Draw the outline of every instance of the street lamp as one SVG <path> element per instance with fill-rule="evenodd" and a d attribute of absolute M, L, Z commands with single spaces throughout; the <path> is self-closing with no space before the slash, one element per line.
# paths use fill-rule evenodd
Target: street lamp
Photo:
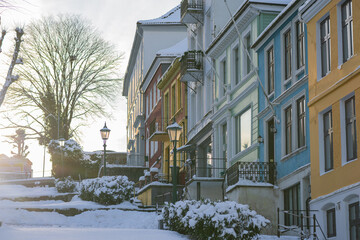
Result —
<path fill-rule="evenodd" d="M 65 143 L 65 139 L 63 138 L 61 138 L 57 141 L 59 141 L 59 143 L 61 151 L 61 156 L 62 172 L 62 177 L 64 177 L 64 168 L 63 153 L 63 148 Z"/>
<path fill-rule="evenodd" d="M 100 130 L 100 131 L 102 139 L 103 139 L 104 145 L 103 144 L 104 150 L 104 176 L 106 176 L 106 141 L 108 140 L 109 136 L 111 130 L 107 128 L 106 123 L 105 121 L 104 127 Z"/>
<path fill-rule="evenodd" d="M 174 123 L 168 126 L 167 129 L 170 141 L 172 142 L 174 147 L 173 152 L 174 159 L 173 170 L 173 179 L 172 177 L 173 185 L 173 202 L 174 204 L 177 200 L 177 175 L 176 156 L 176 143 L 179 141 L 182 128 L 178 123 L 174 122 Z"/>

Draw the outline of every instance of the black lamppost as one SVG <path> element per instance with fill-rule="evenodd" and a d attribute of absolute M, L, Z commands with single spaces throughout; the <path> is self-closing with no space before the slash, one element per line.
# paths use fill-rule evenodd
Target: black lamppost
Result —
<path fill-rule="evenodd" d="M 59 143 L 61 151 L 61 159 L 62 171 L 61 169 L 62 173 L 62 177 L 64 177 L 64 168 L 63 153 L 63 148 L 65 143 L 65 139 L 63 138 L 61 138 L 57 141 L 59 141 Z"/>
<path fill-rule="evenodd" d="M 174 123 L 168 126 L 167 129 L 170 140 L 173 144 L 174 147 L 173 152 L 173 176 L 172 180 L 173 184 L 173 202 L 174 204 L 177 200 L 177 170 L 176 151 L 177 151 L 176 147 L 176 143 L 179 141 L 182 128 L 178 123 L 174 122 Z"/>
<path fill-rule="evenodd" d="M 104 145 L 103 144 L 104 150 L 104 176 L 108 175 L 106 173 L 106 141 L 108 140 L 109 136 L 111 130 L 107 128 L 106 123 L 105 121 L 104 127 L 100 130 L 100 131 L 102 139 L 103 139 Z"/>

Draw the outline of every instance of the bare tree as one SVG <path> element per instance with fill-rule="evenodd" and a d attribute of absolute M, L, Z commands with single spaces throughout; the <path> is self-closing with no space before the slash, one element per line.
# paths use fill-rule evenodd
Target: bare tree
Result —
<path fill-rule="evenodd" d="M 15 31 L 16 31 L 15 44 L 15 48 L 13 53 L 12 58 L 8 71 L 5 81 L 0 92 L 0 108 L 3 103 L 7 92 L 11 84 L 18 80 L 19 76 L 20 75 L 13 75 L 13 70 L 15 66 L 15 64 L 22 64 L 22 59 L 18 57 L 22 40 L 23 33 L 24 33 L 22 28 L 16 28 Z M 6 30 L 2 30 L 1 36 L 0 39 L 0 53 L 1 51 L 2 44 L 6 34 Z M 0 8 L 1 6 L 1 1 L 0 3 Z"/>
<path fill-rule="evenodd" d="M 31 23 L 26 29 L 25 41 L 23 45 L 23 53 L 24 65 L 18 69 L 22 77 L 9 91 L 9 103 L 11 107 L 24 122 L 20 124 L 8 117 L 12 127 L 23 127 L 39 134 L 42 140 L 58 139 L 60 137 L 67 139 L 76 134 L 79 127 L 83 125 L 89 117 L 106 114 L 104 110 L 115 98 L 120 89 L 121 80 L 118 76 L 118 71 L 121 55 L 116 54 L 114 45 L 102 39 L 98 31 L 81 17 L 72 15 L 60 15 L 47 17 Z"/>

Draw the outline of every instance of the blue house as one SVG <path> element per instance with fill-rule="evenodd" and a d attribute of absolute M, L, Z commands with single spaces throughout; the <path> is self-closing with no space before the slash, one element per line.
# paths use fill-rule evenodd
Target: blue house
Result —
<path fill-rule="evenodd" d="M 279 188 L 278 203 L 280 214 L 279 222 L 286 226 L 292 225 L 300 226 L 300 214 L 308 214 L 308 210 L 310 195 L 310 173 L 309 120 L 307 104 L 308 100 L 308 78 L 307 55 L 307 37 L 306 26 L 299 17 L 298 12 L 299 7 L 306 1 L 303 0 L 294 0 L 275 18 L 256 40 L 253 46 L 258 55 L 258 72 L 261 83 L 259 89 L 259 112 L 258 116 L 259 132 L 258 140 L 259 144 L 259 161 L 276 163 L 276 184 Z"/>

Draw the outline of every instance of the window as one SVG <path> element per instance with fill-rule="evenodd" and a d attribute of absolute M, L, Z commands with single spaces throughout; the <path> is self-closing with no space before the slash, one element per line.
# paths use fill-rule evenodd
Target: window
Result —
<path fill-rule="evenodd" d="M 175 83 L 172 87 L 171 98 L 171 109 L 172 115 L 175 115 L 176 109 L 176 96 L 175 87 Z"/>
<path fill-rule="evenodd" d="M 274 91 L 274 51 L 272 46 L 269 50 L 267 50 L 267 86 L 268 95 L 272 94 Z"/>
<path fill-rule="evenodd" d="M 292 108 L 291 106 L 285 109 L 285 146 L 285 155 L 287 155 L 291 153 L 292 149 Z"/>
<path fill-rule="evenodd" d="M 251 144 L 251 108 L 250 108 L 241 114 L 235 117 L 235 126 L 236 132 L 235 136 L 236 140 L 236 153 L 237 153 L 244 150 L 250 146 Z"/>
<path fill-rule="evenodd" d="M 296 24 L 296 39 L 297 43 L 296 50 L 297 66 L 297 70 L 305 65 L 305 48 L 304 29 L 304 23 L 297 21 Z"/>
<path fill-rule="evenodd" d="M 355 203 L 349 205 L 349 220 L 350 240 L 356 240 L 360 238 L 360 225 L 359 206 L 359 202 L 355 202 Z"/>
<path fill-rule="evenodd" d="M 305 146 L 305 126 L 306 128 L 305 119 L 305 113 L 306 109 L 305 102 L 305 97 L 301 97 L 301 98 L 297 100 L 297 135 L 298 133 L 297 139 L 298 137 L 297 147 L 300 148 L 304 146 Z"/>
<path fill-rule="evenodd" d="M 152 105 L 153 107 L 152 102 L 153 98 L 152 95 L 152 89 L 150 89 L 150 95 L 149 99 L 150 97 L 149 109 L 149 113 L 151 113 L 152 109 Z"/>
<path fill-rule="evenodd" d="M 226 123 L 222 125 L 222 156 L 225 160 L 227 157 L 227 125 Z"/>
<path fill-rule="evenodd" d="M 234 65 L 235 73 L 234 71 L 235 77 L 235 84 L 237 85 L 239 83 L 240 73 L 239 69 L 240 65 L 238 64 L 240 64 L 239 57 L 239 48 L 237 47 L 233 50 L 234 58 Z"/>
<path fill-rule="evenodd" d="M 250 73 L 251 69 L 251 39 L 250 34 L 248 34 L 245 38 L 245 45 L 246 49 L 245 56 L 246 61 L 245 64 L 246 62 L 245 72 L 246 74 L 245 75 L 249 73 Z"/>
<path fill-rule="evenodd" d="M 335 208 L 333 208 L 326 211 L 327 229 L 327 236 L 328 238 L 337 236 L 336 235 L 336 221 Z"/>
<path fill-rule="evenodd" d="M 223 60 L 221 63 L 221 77 L 222 83 L 220 89 L 221 87 L 220 91 L 222 94 L 222 96 L 224 96 L 226 92 L 227 75 L 226 66 L 226 60 Z"/>
<path fill-rule="evenodd" d="M 328 15 L 320 24 L 320 33 L 321 53 L 321 76 L 323 77 L 329 73 L 330 71 L 330 63 L 331 59 L 330 48 L 330 19 Z"/>
<path fill-rule="evenodd" d="M 355 98 L 354 96 L 345 101 L 345 114 L 346 128 L 346 145 L 347 161 L 350 161 L 357 158 L 357 147 L 356 126 L 355 105 Z"/>
<path fill-rule="evenodd" d="M 300 204 L 300 185 L 299 183 L 285 190 L 284 191 L 284 209 L 289 213 L 285 213 L 285 225 L 288 226 L 295 225 L 299 225 L 300 223 L 300 216 L 299 218 L 300 213 L 299 210 L 301 209 Z"/>
<path fill-rule="evenodd" d="M 332 110 L 331 110 L 323 114 L 324 137 L 324 153 L 325 167 L 325 171 L 329 171 L 329 170 L 333 169 L 333 138 L 332 119 Z"/>
<path fill-rule="evenodd" d="M 291 76 L 291 29 L 289 29 L 289 30 L 285 32 L 284 37 L 284 54 L 285 66 L 284 64 L 285 70 L 285 79 L 289 79 Z"/>
<path fill-rule="evenodd" d="M 169 124 L 169 102 L 168 93 L 165 94 L 164 103 L 164 117 L 165 123 Z"/>
<path fill-rule="evenodd" d="M 342 4 L 341 8 L 341 12 L 342 32 L 343 62 L 346 62 L 353 54 L 353 28 L 352 7 L 352 2 L 351 0 L 347 0 Z"/>

